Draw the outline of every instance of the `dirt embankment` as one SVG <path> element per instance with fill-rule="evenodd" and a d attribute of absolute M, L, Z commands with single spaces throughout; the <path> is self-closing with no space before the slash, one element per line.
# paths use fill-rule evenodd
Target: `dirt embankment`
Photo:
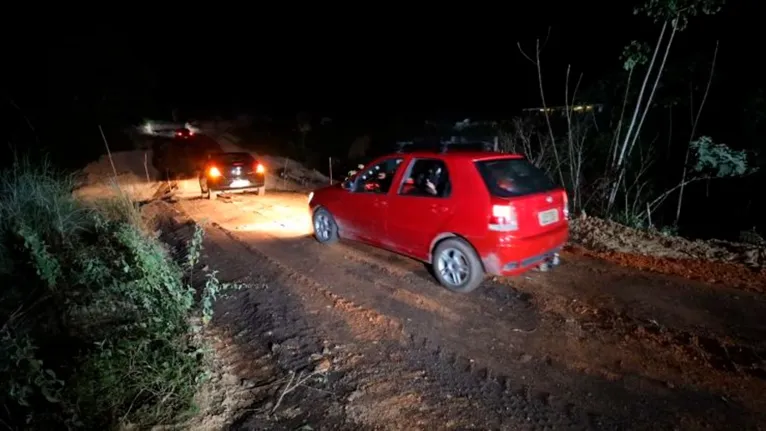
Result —
<path fill-rule="evenodd" d="M 673 275 L 725 286 L 766 293 L 766 241 L 759 244 L 736 243 L 724 241 L 693 241 L 679 237 L 662 235 L 658 232 L 639 230 L 627 227 L 614 222 L 593 217 L 582 217 L 571 221 L 571 245 L 569 251 L 573 253 L 603 259 L 622 266 L 669 275 Z"/>

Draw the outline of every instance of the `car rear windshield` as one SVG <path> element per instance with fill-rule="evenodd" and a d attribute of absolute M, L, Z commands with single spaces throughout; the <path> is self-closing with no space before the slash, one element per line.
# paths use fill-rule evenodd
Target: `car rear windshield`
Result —
<path fill-rule="evenodd" d="M 213 157 L 213 159 L 225 165 L 230 165 L 236 163 L 249 164 L 253 164 L 255 161 L 253 157 L 248 153 L 225 153 L 221 154 L 218 154 Z"/>
<path fill-rule="evenodd" d="M 541 170 L 524 159 L 506 159 L 487 160 L 475 162 L 478 169 L 488 189 L 492 195 L 500 197 L 514 197 L 550 191 L 557 188 L 556 184 Z"/>

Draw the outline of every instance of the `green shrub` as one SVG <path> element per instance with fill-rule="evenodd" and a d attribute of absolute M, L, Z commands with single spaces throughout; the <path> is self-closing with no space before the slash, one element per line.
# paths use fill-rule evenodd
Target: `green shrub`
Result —
<path fill-rule="evenodd" d="M 184 282 L 184 271 L 172 260 L 160 243 L 144 230 L 137 207 L 125 196 L 95 204 L 86 205 L 72 197 L 73 181 L 45 166 L 22 162 L 0 174 L 0 368 L 0 404 L 0 419 L 12 429 L 58 429 L 63 425 L 101 430 L 126 422 L 143 426 L 177 421 L 192 409 L 192 398 L 203 374 L 201 349 L 191 341 L 193 316 L 204 303 L 205 313 L 211 313 L 210 299 L 219 289 L 218 283 L 198 301 L 192 288 Z M 192 268 L 199 255 L 199 249 L 190 251 Z M 201 232 L 199 228 L 193 246 L 201 247 Z"/>

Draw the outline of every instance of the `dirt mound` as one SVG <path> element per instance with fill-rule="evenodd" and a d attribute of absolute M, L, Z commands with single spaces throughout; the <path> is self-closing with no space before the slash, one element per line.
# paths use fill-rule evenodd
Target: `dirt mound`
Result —
<path fill-rule="evenodd" d="M 98 160 L 89 164 L 82 171 L 87 175 L 90 182 L 97 179 L 102 179 L 105 177 L 114 176 L 115 169 L 118 175 L 132 174 L 138 177 L 148 178 L 152 180 L 158 178 L 158 173 L 152 165 L 152 150 L 144 151 L 126 151 L 116 152 L 111 154 L 111 163 L 109 155 L 104 155 Z M 114 170 L 112 167 L 112 161 L 114 164 Z"/>
<path fill-rule="evenodd" d="M 158 187 L 158 173 L 151 165 L 152 151 L 138 151 L 125 151 L 112 153 L 111 158 L 107 155 L 102 156 L 99 160 L 91 163 L 81 170 L 75 195 L 86 200 L 112 197 L 121 192 L 126 194 L 135 201 L 141 201 L 151 199 Z"/>
<path fill-rule="evenodd" d="M 584 216 L 571 221 L 570 232 L 572 243 L 579 245 L 596 252 L 614 252 L 680 260 L 702 260 L 744 265 L 753 268 L 766 268 L 766 246 L 730 242 L 715 240 L 706 241 L 698 240 L 689 240 L 681 237 L 664 235 L 659 232 L 634 229 L 614 222 L 594 217 Z"/>

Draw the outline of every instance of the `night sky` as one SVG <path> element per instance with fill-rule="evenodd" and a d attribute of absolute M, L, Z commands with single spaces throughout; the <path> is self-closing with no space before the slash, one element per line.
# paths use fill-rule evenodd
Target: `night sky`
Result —
<path fill-rule="evenodd" d="M 436 9 L 328 9 L 291 11 L 290 15 L 261 8 L 186 8 L 173 17 L 164 10 L 134 11 L 140 14 L 65 22 L 53 38 L 19 40 L 11 53 L 20 56 L 21 67 L 12 69 L 8 94 L 25 109 L 54 111 L 74 98 L 103 98 L 103 93 L 127 106 L 138 99 L 151 100 L 155 106 L 179 105 L 196 110 L 233 110 L 254 108 L 269 111 L 321 110 L 332 114 L 372 116 L 388 113 L 480 113 L 513 112 L 539 103 L 535 69 L 517 50 L 518 41 L 533 54 L 534 40 L 550 34 L 543 58 L 549 104 L 563 103 L 563 86 L 567 63 L 572 65 L 573 78 L 582 73 L 584 86 L 620 69 L 619 53 L 632 38 L 654 43 L 658 28 L 646 18 L 632 16 L 632 2 L 599 1 L 565 2 L 540 1 L 526 4 L 524 8 L 501 5 L 473 9 L 462 3 Z M 692 55 L 711 55 L 715 40 L 720 39 L 719 72 L 732 94 L 744 91 L 740 87 L 763 76 L 764 63 L 754 55 L 762 37 L 757 16 L 763 16 L 764 7 L 754 0 L 730 0 L 719 17 L 698 19 L 678 38 L 670 57 L 677 59 Z M 40 50 L 48 51 L 44 62 Z"/>

